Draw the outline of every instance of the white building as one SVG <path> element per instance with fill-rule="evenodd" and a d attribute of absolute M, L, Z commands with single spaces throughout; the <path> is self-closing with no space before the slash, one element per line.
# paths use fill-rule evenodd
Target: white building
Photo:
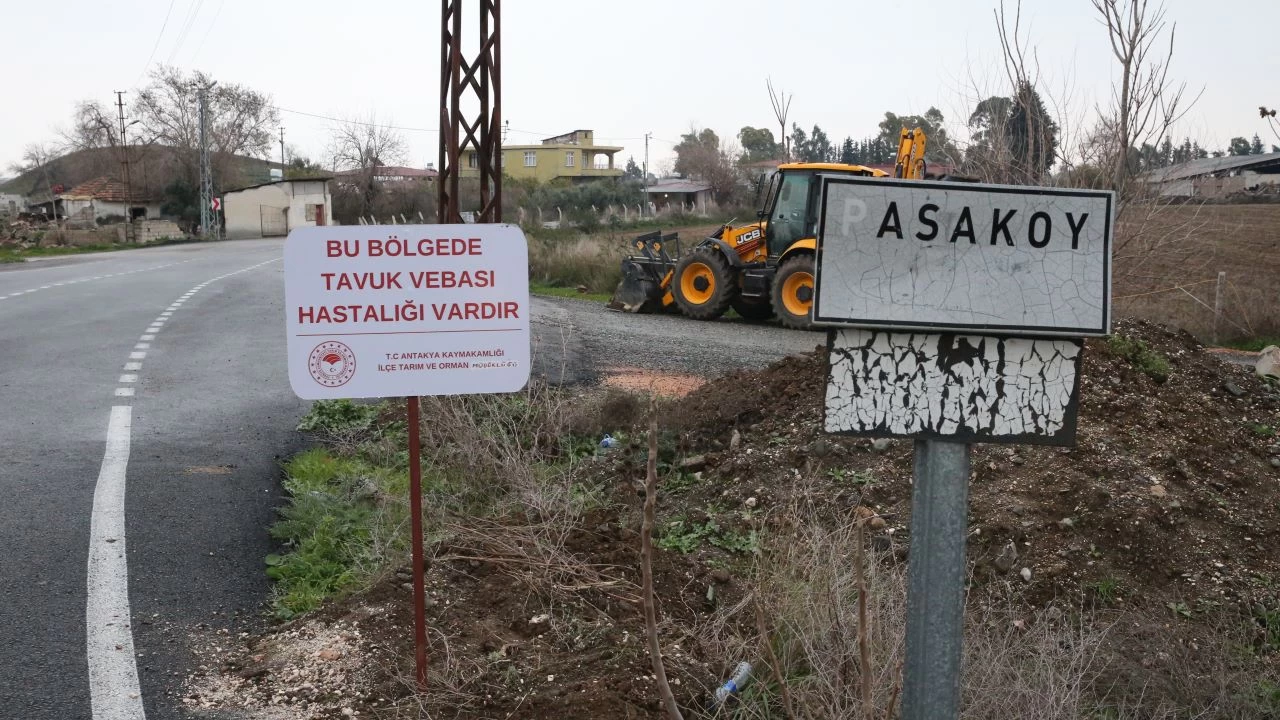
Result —
<path fill-rule="evenodd" d="M 4 193 L 0 193 L 0 216 L 16 216 L 18 213 L 26 210 L 26 204 L 25 199 L 21 194 Z"/>
<path fill-rule="evenodd" d="M 333 206 L 327 178 L 320 178 L 273 181 L 223 193 L 222 202 L 226 238 L 231 239 L 283 236 L 294 228 L 333 225 Z"/>
<path fill-rule="evenodd" d="M 121 221 L 128 219 L 134 220 L 159 217 L 160 211 L 159 204 L 147 198 L 141 197 L 141 192 L 127 187 L 124 183 L 116 179 L 104 176 L 85 182 L 57 195 L 62 204 L 62 215 L 70 221 L 90 225 L 99 220 L 115 218 Z"/>

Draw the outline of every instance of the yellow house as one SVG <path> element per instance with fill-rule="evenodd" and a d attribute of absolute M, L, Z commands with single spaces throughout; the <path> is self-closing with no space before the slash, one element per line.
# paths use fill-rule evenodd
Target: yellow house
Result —
<path fill-rule="evenodd" d="M 593 130 L 576 130 L 569 133 L 546 139 L 535 145 L 504 145 L 502 149 L 502 163 L 505 176 L 517 179 L 532 178 L 542 183 L 562 178 L 568 178 L 571 182 L 622 176 L 623 170 L 615 167 L 614 155 L 625 148 L 618 146 L 594 145 Z M 473 149 L 465 149 L 459 177 L 479 177 L 477 152 Z"/>

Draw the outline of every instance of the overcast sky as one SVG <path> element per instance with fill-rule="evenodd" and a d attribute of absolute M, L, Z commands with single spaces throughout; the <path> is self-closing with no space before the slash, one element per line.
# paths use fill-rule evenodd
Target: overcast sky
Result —
<path fill-rule="evenodd" d="M 713 128 L 725 140 L 745 125 L 776 128 L 765 89 L 766 75 L 794 96 L 790 119 L 807 129 L 816 123 L 835 141 L 872 135 L 885 110 L 914 115 L 936 105 L 959 130 L 978 98 L 1005 93 L 992 12 L 999 0 L 918 0 L 908 3 L 849 0 L 647 0 L 640 2 L 572 0 L 506 0 L 503 10 L 504 107 L 511 128 L 507 144 L 526 143 L 577 128 L 595 129 L 597 142 L 626 146 L 618 161 L 644 158 L 643 133 L 652 132 L 651 165 L 659 170 L 670 163 L 672 144 L 692 126 Z M 332 122 L 288 111 L 336 117 L 370 116 L 405 127 L 432 129 L 438 113 L 439 0 L 310 0 L 304 3 L 285 0 L 67 0 L 57 4 L 7 2 L 0 14 L 6 33 L 0 52 L 6 88 L 0 119 L 0 175 L 30 142 L 51 141 L 81 99 L 115 102 L 113 92 L 145 86 L 147 69 L 161 63 L 204 70 L 220 81 L 245 84 L 272 96 L 280 109 L 288 145 L 321 160 Z M 1177 23 L 1177 50 L 1170 73 L 1202 96 L 1178 130 L 1210 148 L 1224 148 L 1231 136 L 1260 134 L 1268 145 L 1280 142 L 1256 111 L 1259 105 L 1280 106 L 1280 56 L 1273 41 L 1280 22 L 1280 3 L 1273 0 L 1167 0 L 1168 19 Z M 1092 108 L 1107 101 L 1115 65 L 1104 33 L 1089 0 L 1025 0 L 1022 27 L 1039 61 L 1041 90 L 1082 129 Z M 406 131 L 413 166 L 436 161 L 435 132 Z M 468 39 L 479 31 L 475 24 L 463 31 Z M 478 24 L 473 7 L 466 20 Z"/>

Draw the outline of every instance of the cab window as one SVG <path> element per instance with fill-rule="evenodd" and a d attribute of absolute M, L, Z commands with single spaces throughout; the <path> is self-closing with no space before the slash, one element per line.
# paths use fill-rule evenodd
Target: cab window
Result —
<path fill-rule="evenodd" d="M 798 173 L 785 175 L 778 191 L 777 199 L 769 218 L 768 231 L 768 241 L 770 255 L 779 255 L 794 242 L 811 234 L 808 227 L 812 223 L 807 214 L 811 182 L 814 176 L 807 173 Z"/>

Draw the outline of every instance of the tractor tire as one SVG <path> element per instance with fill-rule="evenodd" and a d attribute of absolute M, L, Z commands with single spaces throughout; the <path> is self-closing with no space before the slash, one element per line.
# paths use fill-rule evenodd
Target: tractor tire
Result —
<path fill-rule="evenodd" d="M 703 248 L 691 252 L 679 261 L 675 267 L 671 288 L 676 304 L 684 315 L 699 320 L 713 320 L 723 315 L 738 296 L 738 287 L 735 274 L 727 259 L 716 249 Z"/>
<path fill-rule="evenodd" d="M 747 321 L 760 322 L 770 320 L 774 315 L 773 307 L 769 301 L 750 301 L 740 297 L 732 303 L 732 307 L 737 314 Z"/>
<path fill-rule="evenodd" d="M 788 328 L 809 330 L 813 328 L 812 316 L 814 277 L 814 255 L 805 253 L 789 258 L 782 263 L 774 277 L 771 292 L 772 304 L 776 315 L 781 323 Z"/>

